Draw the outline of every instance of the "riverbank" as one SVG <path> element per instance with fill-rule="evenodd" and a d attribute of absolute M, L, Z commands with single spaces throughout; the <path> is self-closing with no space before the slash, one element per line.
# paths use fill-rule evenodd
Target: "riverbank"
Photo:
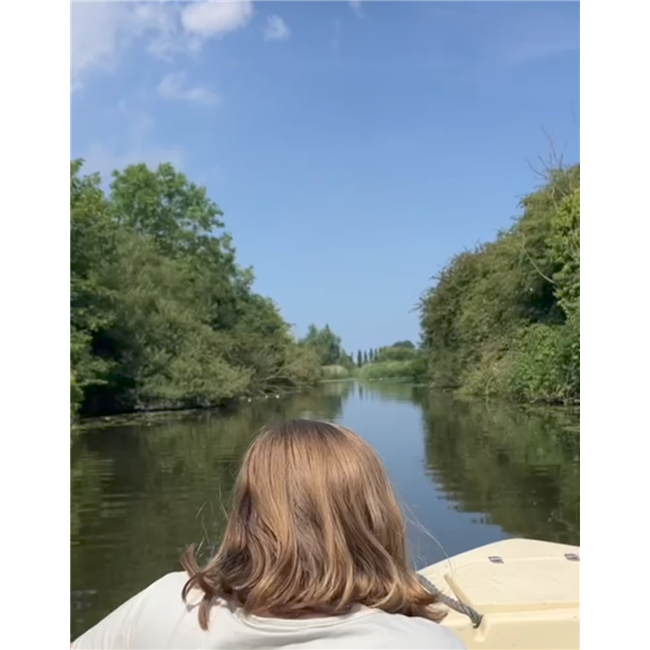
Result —
<path fill-rule="evenodd" d="M 318 388 L 319 382 L 307 389 L 299 391 L 287 391 L 270 394 L 254 396 L 243 396 L 218 405 L 195 408 L 154 409 L 145 411 L 132 411 L 107 415 L 102 415 L 79 418 L 71 424 L 71 431 L 78 432 L 90 429 L 108 428 L 134 425 L 143 426 L 150 426 L 161 422 L 191 420 L 195 420 L 202 417 L 223 417 L 232 415 L 244 406 L 252 406 L 308 394 Z M 327 383 L 327 379 L 319 383 Z"/>
<path fill-rule="evenodd" d="M 205 418 L 234 416 L 241 408 L 264 408 L 265 404 L 302 397 L 308 399 L 310 395 L 321 391 L 320 387 L 351 390 L 354 385 L 375 385 L 379 390 L 382 385 L 387 391 L 391 385 L 408 386 L 426 395 L 444 395 L 461 403 L 484 403 L 488 409 L 510 409 L 514 408 L 531 415 L 541 416 L 550 413 L 563 413 L 579 418 L 580 404 L 548 404 L 541 402 L 518 403 L 498 396 L 477 396 L 462 390 L 435 390 L 428 384 L 405 375 L 389 377 L 379 369 L 374 377 L 372 373 L 362 373 L 338 379 L 322 379 L 315 385 L 305 390 L 238 398 L 222 405 L 199 408 L 183 408 L 125 412 L 110 415 L 81 418 L 71 424 L 72 434 L 90 430 L 135 426 L 148 427 L 167 422 L 195 421 Z"/>

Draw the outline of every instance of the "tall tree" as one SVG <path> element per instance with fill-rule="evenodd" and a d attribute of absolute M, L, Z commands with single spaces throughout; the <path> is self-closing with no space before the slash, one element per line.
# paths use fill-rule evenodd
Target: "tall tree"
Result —
<path fill-rule="evenodd" d="M 94 414 L 142 409 L 216 405 L 241 395 L 293 388 L 316 381 L 320 373 L 318 359 L 314 352 L 298 345 L 273 301 L 252 292 L 253 273 L 238 266 L 230 236 L 223 231 L 222 213 L 205 192 L 167 164 L 153 170 L 138 164 L 114 173 L 109 195 L 104 195 L 98 175 L 82 176 L 82 161 L 71 162 L 71 410 Z"/>
<path fill-rule="evenodd" d="M 302 344 L 315 350 L 321 362 L 321 365 L 334 365 L 344 362 L 347 356 L 341 345 L 341 338 L 334 333 L 327 324 L 321 330 L 313 324 L 309 326 L 307 334 L 301 341 Z"/>

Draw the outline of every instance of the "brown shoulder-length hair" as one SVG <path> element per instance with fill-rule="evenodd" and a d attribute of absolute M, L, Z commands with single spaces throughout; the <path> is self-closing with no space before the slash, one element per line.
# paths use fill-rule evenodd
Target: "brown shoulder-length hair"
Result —
<path fill-rule="evenodd" d="M 198 588 L 204 593 L 198 612 L 201 628 L 208 629 L 210 608 L 217 597 L 243 607 L 244 613 L 278 617 L 296 617 L 306 615 L 339 615 L 347 613 L 358 604 L 392 613 L 422 617 L 439 622 L 446 613 L 433 606 L 436 600 L 419 582 L 407 559 L 404 521 L 383 465 L 369 444 L 352 431 L 336 424 L 309 420 L 294 420 L 265 429 L 254 441 L 245 456 L 235 485 L 233 506 L 219 550 L 207 566 L 199 567 L 192 545 L 183 554 L 182 565 L 190 577 L 182 591 L 185 601 L 191 589 Z"/>

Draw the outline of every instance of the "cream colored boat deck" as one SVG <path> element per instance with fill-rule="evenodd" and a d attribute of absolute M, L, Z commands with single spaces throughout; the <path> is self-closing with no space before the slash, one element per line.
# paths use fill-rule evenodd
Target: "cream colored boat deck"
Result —
<path fill-rule="evenodd" d="M 421 573 L 445 594 L 470 606 L 483 616 L 480 626 L 474 630 L 469 617 L 451 610 L 443 622 L 462 638 L 468 649 L 497 650 L 513 649 L 522 650 L 579 650 L 580 643 L 579 547 L 530 540 L 512 539 L 478 548 L 423 569 Z"/>

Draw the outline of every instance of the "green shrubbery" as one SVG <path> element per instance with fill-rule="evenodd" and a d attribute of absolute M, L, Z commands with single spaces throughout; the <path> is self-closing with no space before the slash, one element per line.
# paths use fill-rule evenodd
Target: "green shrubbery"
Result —
<path fill-rule="evenodd" d="M 326 380 L 341 379 L 349 379 L 352 375 L 349 369 L 341 365 L 326 365 L 321 368 L 322 374 L 322 378 Z"/>
<path fill-rule="evenodd" d="M 421 302 L 421 325 L 427 377 L 434 387 L 460 389 L 467 393 L 497 395 L 527 402 L 578 403 L 580 396 L 580 338 L 579 333 L 580 267 L 580 171 L 578 164 L 572 168 L 550 172 L 547 185 L 523 200 L 523 215 L 509 230 L 500 234 L 495 241 L 458 255 L 446 267 Z"/>
<path fill-rule="evenodd" d="M 426 371 L 426 362 L 421 353 L 411 341 L 406 340 L 397 342 L 392 345 L 357 353 L 357 364 L 353 370 L 354 376 L 361 380 L 371 381 L 384 379 L 389 380 L 396 379 L 414 381 L 420 381 L 424 378 Z"/>
<path fill-rule="evenodd" d="M 360 379 L 365 380 L 394 379 L 398 378 L 403 379 L 412 378 L 413 370 L 411 361 L 386 361 L 368 364 L 359 368 L 356 372 L 356 376 Z"/>

